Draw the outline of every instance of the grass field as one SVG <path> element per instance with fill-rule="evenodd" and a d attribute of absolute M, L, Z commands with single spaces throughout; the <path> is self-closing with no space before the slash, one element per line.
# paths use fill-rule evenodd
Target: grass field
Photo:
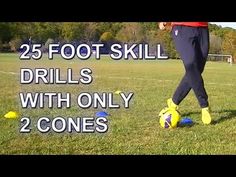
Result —
<path fill-rule="evenodd" d="M 87 61 L 83 61 L 76 59 L 69 61 L 58 58 L 50 62 L 45 58 L 38 61 L 20 61 L 17 54 L 0 54 L 0 154 L 236 154 L 236 73 L 236 65 L 231 66 L 226 63 L 219 63 L 207 62 L 206 68 L 203 76 L 205 80 L 205 85 L 208 92 L 214 121 L 212 125 L 206 126 L 202 124 L 200 115 L 200 109 L 196 99 L 192 91 L 184 101 L 180 104 L 180 111 L 183 116 L 190 116 L 196 123 L 191 127 L 181 127 L 174 129 L 163 129 L 159 126 L 158 117 L 158 113 L 166 104 L 166 100 L 171 96 L 184 72 L 181 61 L 174 60 L 162 61 L 114 61 L 106 57 L 102 58 L 99 62 L 92 58 Z M 29 116 L 34 123 L 39 117 L 46 116 L 52 118 L 60 115 L 66 117 L 70 116 L 74 117 L 93 116 L 95 112 L 99 110 L 94 108 L 85 110 L 74 106 L 68 109 L 26 109 L 22 110 L 20 105 L 19 92 L 24 92 L 29 91 L 33 92 L 42 91 L 69 92 L 74 96 L 83 91 L 92 92 L 112 92 L 119 90 L 126 92 L 135 92 L 129 109 L 107 109 L 109 125 L 109 129 L 107 133 L 103 134 L 94 134 L 68 133 L 60 134 L 52 133 L 42 134 L 33 130 L 28 134 L 23 134 L 19 133 L 19 129 L 20 119 L 5 119 L 4 114 L 12 109 L 20 112 L 21 116 Z M 94 81 L 89 85 L 46 85 L 42 84 L 36 85 L 20 85 L 19 80 L 19 71 L 20 67 L 42 67 L 47 68 L 54 67 L 61 68 L 64 72 L 68 67 L 73 68 L 74 74 L 84 67 L 92 68 Z M 119 102 L 118 95 L 114 99 Z"/>

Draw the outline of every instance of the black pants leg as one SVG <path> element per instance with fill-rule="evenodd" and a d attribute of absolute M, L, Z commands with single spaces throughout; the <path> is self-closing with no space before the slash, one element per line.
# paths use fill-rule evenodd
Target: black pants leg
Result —
<path fill-rule="evenodd" d="M 207 28 L 203 27 L 194 27 L 178 26 L 174 26 L 172 30 L 172 34 L 177 51 L 179 52 L 185 68 L 185 74 L 175 92 L 173 96 L 173 100 L 176 104 L 180 104 L 180 103 L 187 95 L 192 88 L 197 98 L 199 103 L 202 108 L 209 106 L 208 100 L 208 96 L 204 87 L 204 83 L 203 79 L 201 75 L 204 69 L 209 49 L 209 32 Z"/>

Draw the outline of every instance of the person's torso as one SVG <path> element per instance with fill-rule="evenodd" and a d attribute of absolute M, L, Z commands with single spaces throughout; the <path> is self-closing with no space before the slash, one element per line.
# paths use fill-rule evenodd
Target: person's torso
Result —
<path fill-rule="evenodd" d="M 183 26 L 198 27 L 208 27 L 208 22 L 172 22 L 171 25 L 172 26 L 178 25 Z"/>

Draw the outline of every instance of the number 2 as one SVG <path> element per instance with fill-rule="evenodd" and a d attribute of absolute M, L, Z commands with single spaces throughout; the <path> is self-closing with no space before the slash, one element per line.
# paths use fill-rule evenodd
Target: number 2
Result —
<path fill-rule="evenodd" d="M 25 44 L 21 45 L 20 49 L 22 49 L 26 48 L 26 50 L 21 54 L 20 59 L 30 59 L 30 56 L 28 54 L 30 50 L 30 46 L 28 44 Z"/>
<path fill-rule="evenodd" d="M 25 117 L 24 117 L 20 120 L 21 124 L 20 133 L 29 133 L 31 130 L 29 126 L 30 126 L 31 122 L 31 120 L 29 118 Z"/>

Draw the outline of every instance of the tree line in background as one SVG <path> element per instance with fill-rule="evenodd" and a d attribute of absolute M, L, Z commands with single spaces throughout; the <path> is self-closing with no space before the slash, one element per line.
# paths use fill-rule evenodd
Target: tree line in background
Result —
<path fill-rule="evenodd" d="M 115 22 L 11 22 L 13 23 L 0 22 L 0 52 L 16 52 L 22 44 L 30 41 L 33 43 L 41 43 L 46 50 L 49 44 L 56 42 L 64 43 L 69 42 L 77 42 L 90 44 L 94 42 L 102 42 L 109 45 L 115 42 L 124 43 L 147 43 L 151 46 L 155 46 L 159 42 L 163 47 L 167 55 L 173 58 L 178 58 L 178 55 L 175 49 L 169 32 L 159 30 L 158 27 L 157 22 L 125 22 L 121 23 Z M 210 53 L 219 54 L 228 54 L 233 55 L 234 59 L 236 58 L 236 30 L 231 28 L 223 28 L 214 24 L 209 24 L 210 38 Z"/>

